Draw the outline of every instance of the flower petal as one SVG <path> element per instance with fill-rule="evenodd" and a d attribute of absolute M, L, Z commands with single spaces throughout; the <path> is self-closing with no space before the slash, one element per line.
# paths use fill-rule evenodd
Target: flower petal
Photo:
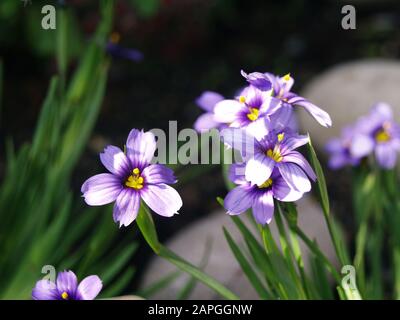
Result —
<path fill-rule="evenodd" d="M 289 134 L 285 134 L 284 139 L 282 143 L 281 152 L 283 155 L 304 145 L 308 143 L 310 138 L 306 135 Z"/>
<path fill-rule="evenodd" d="M 141 194 L 142 198 L 147 205 L 156 213 L 162 216 L 169 217 L 173 216 L 174 214 L 178 214 L 178 210 L 182 207 L 182 200 L 178 192 L 173 188 L 165 184 L 159 184 L 155 185 L 148 185 L 142 190 Z"/>
<path fill-rule="evenodd" d="M 126 152 L 128 157 L 131 161 L 133 166 L 140 169 L 150 163 L 153 157 L 157 146 L 155 137 L 152 132 L 145 132 L 142 130 L 132 129 L 127 139 L 126 146 Z"/>
<path fill-rule="evenodd" d="M 268 91 L 271 89 L 272 85 L 269 79 L 265 74 L 258 72 L 253 72 L 248 74 L 241 70 L 241 73 L 244 78 L 252 85 L 257 88 L 263 91 Z"/>
<path fill-rule="evenodd" d="M 220 123 L 215 121 L 214 118 L 214 114 L 212 113 L 204 113 L 198 117 L 194 124 L 194 128 L 197 132 L 201 133 L 201 132 L 210 130 L 211 129 L 216 128 L 220 126 Z"/>
<path fill-rule="evenodd" d="M 353 157 L 358 158 L 362 158 L 372 153 L 375 144 L 373 139 L 370 136 L 362 134 L 355 134 L 352 138 L 350 148 L 350 153 Z"/>
<path fill-rule="evenodd" d="M 245 168 L 246 164 L 244 163 L 234 163 L 229 167 L 228 176 L 229 180 L 236 184 L 243 184 L 247 183 L 246 179 L 245 178 Z"/>
<path fill-rule="evenodd" d="M 114 174 L 122 177 L 128 173 L 130 169 L 130 164 L 128 159 L 124 153 L 121 149 L 115 146 L 110 145 L 106 147 L 100 155 L 100 160 L 107 170 Z"/>
<path fill-rule="evenodd" d="M 64 271 L 59 273 L 57 277 L 56 283 L 58 291 L 60 295 L 65 292 L 68 294 L 70 299 L 75 299 L 76 291 L 78 284 L 77 278 L 74 272 L 73 272 L 69 270 L 68 271 Z"/>
<path fill-rule="evenodd" d="M 140 204 L 140 195 L 137 191 L 130 189 L 124 189 L 120 194 L 116 200 L 113 210 L 113 218 L 116 223 L 119 222 L 119 226 L 127 226 L 133 222 L 136 218 L 139 210 Z"/>
<path fill-rule="evenodd" d="M 60 296 L 56 286 L 55 283 L 48 280 L 41 280 L 36 283 L 36 284 L 32 291 L 32 299 L 35 300 L 59 300 Z"/>
<path fill-rule="evenodd" d="M 173 170 L 164 165 L 158 164 L 153 164 L 148 166 L 143 170 L 142 175 L 146 184 L 158 184 L 163 183 L 168 184 L 172 184 L 177 182 L 176 178 L 174 174 Z"/>
<path fill-rule="evenodd" d="M 240 111 L 244 110 L 243 109 L 247 110 L 246 107 L 239 102 L 235 100 L 231 99 L 221 101 L 215 105 L 214 112 L 214 119 L 216 122 L 223 123 L 231 123 L 235 121 L 239 116 Z"/>
<path fill-rule="evenodd" d="M 102 288 L 102 282 L 100 278 L 96 275 L 92 275 L 83 279 L 80 283 L 77 289 L 77 296 L 78 296 L 80 300 L 93 300 L 98 295 Z"/>
<path fill-rule="evenodd" d="M 301 168 L 297 165 L 292 163 L 286 163 L 282 162 L 278 164 L 279 171 L 284 179 L 290 187 L 298 191 L 303 193 L 307 192 L 311 190 L 311 184 L 308 178 Z"/>
<path fill-rule="evenodd" d="M 228 215 L 237 215 L 242 213 L 249 209 L 253 204 L 255 195 L 254 188 L 247 185 L 243 185 L 235 188 L 230 191 L 227 195 L 224 200 L 224 206 L 227 211 Z"/>
<path fill-rule="evenodd" d="M 252 207 L 253 211 L 253 215 L 257 223 L 264 225 L 270 223 L 272 219 L 274 212 L 274 203 L 272 193 L 269 189 L 269 191 L 260 193 L 256 197 L 254 203 Z"/>
<path fill-rule="evenodd" d="M 392 169 L 395 167 L 397 159 L 397 151 L 389 144 L 391 143 L 381 143 L 376 146 L 375 151 L 376 158 L 379 165 L 385 169 Z"/>
<path fill-rule="evenodd" d="M 296 190 L 290 187 L 282 177 L 278 177 L 278 178 L 273 179 L 272 192 L 273 190 L 273 196 L 277 199 L 281 201 L 288 202 L 293 202 L 299 200 L 303 195 L 303 193 Z"/>
<path fill-rule="evenodd" d="M 323 110 L 310 102 L 304 98 L 299 96 L 296 96 L 288 100 L 288 104 L 289 103 L 293 105 L 298 105 L 304 107 L 309 114 L 313 116 L 315 120 L 323 126 L 328 127 L 332 126 L 332 121 L 328 113 Z"/>
<path fill-rule="evenodd" d="M 97 206 L 107 204 L 115 201 L 122 189 L 123 189 L 121 181 L 118 177 L 112 174 L 104 173 L 93 176 L 84 182 L 81 188 L 85 201 L 88 205 Z"/>
<path fill-rule="evenodd" d="M 297 164 L 300 168 L 302 168 L 309 177 L 314 181 L 316 181 L 317 177 L 314 171 L 307 160 L 305 159 L 303 155 L 296 151 L 292 151 L 284 156 L 283 161 L 288 163 L 289 162 Z"/>
<path fill-rule="evenodd" d="M 225 128 L 221 130 L 220 135 L 223 142 L 230 147 L 234 149 L 239 151 L 243 159 L 247 159 L 253 156 L 256 151 L 261 149 L 261 147 L 257 140 L 252 136 L 245 130 L 238 128 Z"/>
<path fill-rule="evenodd" d="M 269 179 L 272 173 L 273 169 L 275 165 L 275 161 L 269 157 L 268 157 L 261 153 L 258 153 L 246 163 L 245 176 L 247 181 L 251 182 L 251 184 L 261 185 L 268 179 Z"/>
<path fill-rule="evenodd" d="M 196 104 L 204 110 L 208 112 L 213 112 L 215 105 L 219 102 L 225 99 L 224 98 L 223 96 L 216 92 L 210 91 L 204 91 L 196 100 Z"/>

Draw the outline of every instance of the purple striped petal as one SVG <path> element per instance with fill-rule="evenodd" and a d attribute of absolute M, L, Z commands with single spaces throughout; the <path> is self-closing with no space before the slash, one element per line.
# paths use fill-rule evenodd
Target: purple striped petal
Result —
<path fill-rule="evenodd" d="M 117 147 L 111 145 L 106 147 L 100 155 L 100 159 L 102 163 L 108 171 L 123 178 L 130 170 L 130 164 L 128 159 L 121 149 Z"/>
<path fill-rule="evenodd" d="M 74 272 L 70 271 L 63 271 L 58 274 L 56 282 L 57 288 L 59 292 L 60 296 L 65 292 L 69 295 L 69 299 L 75 299 L 78 283 L 77 278 Z"/>
<path fill-rule="evenodd" d="M 323 126 L 328 127 L 332 126 L 332 121 L 328 113 L 323 110 L 310 102 L 304 98 L 299 96 L 296 96 L 288 100 L 288 104 L 289 103 L 293 105 L 298 105 L 304 107 L 309 114 L 314 117 L 315 120 Z"/>
<path fill-rule="evenodd" d="M 283 161 L 287 163 L 290 162 L 297 164 L 300 168 L 302 168 L 309 177 L 310 178 L 315 182 L 317 178 L 316 175 L 314 171 L 307 160 L 305 159 L 303 155 L 296 151 L 292 151 L 284 156 Z"/>
<path fill-rule="evenodd" d="M 204 110 L 208 112 L 213 112 L 215 105 L 219 102 L 225 99 L 224 98 L 223 96 L 216 92 L 210 91 L 204 91 L 196 100 L 196 104 Z"/>
<path fill-rule="evenodd" d="M 132 129 L 127 139 L 126 146 L 126 151 L 127 155 L 131 162 L 134 167 L 138 167 L 141 169 L 151 162 L 155 152 L 157 146 L 155 137 L 152 132 L 145 132 L 142 130 Z"/>
<path fill-rule="evenodd" d="M 84 182 L 81 188 L 85 201 L 88 205 L 97 206 L 107 204 L 115 201 L 119 194 L 123 188 L 120 178 L 112 174 L 106 173 L 93 176 Z"/>
<path fill-rule="evenodd" d="M 255 195 L 254 188 L 247 185 L 242 185 L 244 186 L 239 186 L 231 190 L 227 195 L 224 200 L 224 205 L 229 215 L 237 215 L 242 213 L 249 209 L 253 204 Z"/>
<path fill-rule="evenodd" d="M 136 218 L 139 210 L 140 204 L 140 195 L 137 191 L 130 189 L 124 189 L 119 195 L 114 205 L 113 212 L 113 219 L 117 224 L 119 221 L 119 226 L 127 226 L 131 224 Z"/>
<path fill-rule="evenodd" d="M 80 283 L 77 289 L 77 296 L 78 296 L 80 300 L 93 300 L 98 295 L 102 288 L 102 282 L 100 278 L 96 275 L 92 275 L 83 279 Z"/>
<path fill-rule="evenodd" d="M 277 178 L 273 179 L 272 191 L 275 198 L 281 201 L 288 202 L 293 202 L 299 200 L 303 195 L 303 193 L 295 190 L 289 187 L 289 186 L 286 182 L 282 177 Z"/>
<path fill-rule="evenodd" d="M 292 163 L 284 163 L 282 162 L 278 164 L 279 171 L 284 179 L 290 187 L 298 191 L 303 193 L 307 192 L 311 190 L 311 184 L 308 178 L 301 168 L 297 165 Z"/>
<path fill-rule="evenodd" d="M 36 283 L 36 284 L 32 291 L 32 299 L 35 300 L 59 300 L 60 296 L 56 286 L 55 283 L 48 280 L 41 280 Z"/>
<path fill-rule="evenodd" d="M 282 154 L 285 154 L 306 144 L 309 142 L 309 137 L 306 135 L 288 135 L 284 137 L 284 138 L 281 149 Z"/>
<path fill-rule="evenodd" d="M 269 157 L 261 153 L 258 153 L 246 163 L 245 176 L 247 181 L 251 182 L 251 184 L 261 185 L 268 179 L 269 179 L 272 173 L 273 169 L 275 165 L 275 161 Z"/>
<path fill-rule="evenodd" d="M 241 73 L 244 78 L 252 85 L 257 88 L 263 91 L 267 91 L 271 89 L 272 85 L 269 79 L 265 74 L 258 72 L 253 72 L 248 74 L 241 70 Z"/>
<path fill-rule="evenodd" d="M 156 185 L 148 185 L 142 190 L 141 194 L 142 198 L 147 205 L 156 213 L 162 216 L 169 217 L 173 216 L 174 214 L 178 214 L 178 210 L 182 207 L 182 200 L 178 192 L 173 188 L 165 184 L 160 184 Z"/>
<path fill-rule="evenodd" d="M 268 224 L 271 222 L 274 212 L 274 203 L 272 193 L 269 189 L 269 191 L 260 193 L 256 196 L 255 200 L 252 207 L 253 213 L 254 219 L 255 217 L 256 222 L 263 225 Z"/>
<path fill-rule="evenodd" d="M 158 164 L 153 164 L 148 166 L 143 170 L 142 175 L 146 184 L 161 184 L 159 183 L 172 184 L 177 182 L 176 178 L 174 175 L 174 171 L 164 165 Z"/>
<path fill-rule="evenodd" d="M 207 131 L 214 128 L 218 128 L 220 125 L 220 123 L 215 121 L 214 118 L 214 114 L 212 113 L 204 113 L 198 117 L 194 124 L 194 129 L 198 132 L 200 133 L 204 131 Z"/>

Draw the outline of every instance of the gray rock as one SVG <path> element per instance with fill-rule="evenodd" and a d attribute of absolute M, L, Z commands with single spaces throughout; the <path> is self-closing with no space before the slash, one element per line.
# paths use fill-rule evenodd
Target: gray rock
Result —
<path fill-rule="evenodd" d="M 195 222 L 179 233 L 166 244 L 169 248 L 195 265 L 199 265 L 205 251 L 207 239 L 212 239 L 211 251 L 205 271 L 234 292 L 243 299 L 258 299 L 257 295 L 245 276 L 230 250 L 222 231 L 223 225 L 227 228 L 239 245 L 244 247 L 244 243 L 230 217 L 221 210 Z M 299 224 L 310 238 L 316 239 L 322 250 L 334 262 L 335 256 L 321 210 L 318 205 L 309 196 L 298 202 L 299 218 Z M 146 273 L 143 278 L 141 287 L 146 288 L 164 276 L 175 271 L 175 267 L 158 257 L 155 257 L 146 269 Z M 168 287 L 160 291 L 152 298 L 159 299 L 175 299 L 182 288 L 188 281 L 189 277 L 183 274 Z M 213 291 L 201 283 L 197 283 L 189 298 L 194 299 L 214 299 L 219 298 Z M 307 257 L 309 253 L 303 244 L 302 249 L 304 254 L 305 266 L 308 270 Z M 271 224 L 276 239 L 277 232 L 273 220 Z"/>
<path fill-rule="evenodd" d="M 308 114 L 302 110 L 298 112 L 301 128 L 305 131 L 309 132 L 317 148 L 321 149 L 330 138 L 340 134 L 341 128 L 355 121 L 358 117 L 367 113 L 373 104 L 380 101 L 389 103 L 395 112 L 397 119 L 400 117 L 400 96 L 399 92 L 400 76 L 400 63 L 396 61 L 376 59 L 370 59 L 342 64 L 334 67 L 314 78 L 303 90 L 302 95 L 325 110 L 331 115 L 333 123 L 333 127 L 328 129 L 322 127 Z"/>

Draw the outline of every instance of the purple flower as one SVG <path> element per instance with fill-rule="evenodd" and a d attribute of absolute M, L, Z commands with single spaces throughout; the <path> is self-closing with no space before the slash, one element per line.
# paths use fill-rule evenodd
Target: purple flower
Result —
<path fill-rule="evenodd" d="M 71 271 L 65 271 L 59 273 L 57 277 L 56 283 L 46 280 L 42 280 L 38 281 L 32 291 L 32 298 L 35 300 L 93 300 L 98 295 L 102 288 L 102 282 L 97 275 L 92 275 L 85 278 L 79 284 L 76 275 Z"/>
<path fill-rule="evenodd" d="M 162 216 L 170 217 L 177 214 L 182 205 L 182 201 L 180 196 L 177 191 L 168 185 L 177 182 L 172 170 L 161 164 L 150 164 L 156 149 L 156 143 L 155 136 L 150 132 L 146 132 L 133 129 L 128 136 L 126 144 L 126 155 L 120 148 L 113 146 L 109 146 L 105 148 L 104 152 L 100 154 L 100 159 L 103 164 L 110 173 L 104 173 L 93 176 L 84 182 L 81 189 L 87 205 L 97 206 L 107 204 L 115 201 L 113 212 L 113 217 L 115 222 L 119 222 L 121 226 L 127 226 L 135 220 L 140 206 L 141 199 L 155 212 Z"/>
<path fill-rule="evenodd" d="M 354 145 L 353 142 L 354 136 L 359 134 L 354 129 L 354 127 L 345 127 L 342 131 L 340 138 L 336 138 L 329 140 L 324 149 L 330 154 L 330 158 L 328 164 L 331 169 L 336 170 L 348 165 L 354 166 L 358 165 L 362 157 L 360 154 L 366 155 L 369 151 L 369 143 L 367 140 L 365 143 L 361 142 L 362 136 L 355 138 L 359 141 L 358 145 Z M 364 147 L 364 151 L 361 151 L 361 147 Z M 355 146 L 359 150 L 354 150 Z M 355 155 L 356 152 L 359 155 Z"/>
<path fill-rule="evenodd" d="M 225 99 L 223 96 L 216 92 L 210 91 L 204 91 L 201 96 L 196 99 L 196 104 L 206 112 L 198 117 L 194 125 L 195 130 L 199 132 L 205 131 L 209 130 L 213 128 L 218 128 L 222 125 L 214 120 L 214 108 L 217 103 Z"/>
<path fill-rule="evenodd" d="M 135 62 L 139 62 L 143 60 L 144 57 L 142 52 L 136 49 L 123 47 L 117 44 L 110 42 L 106 44 L 106 51 L 112 56 L 116 58 L 120 58 L 130 60 Z"/>
<path fill-rule="evenodd" d="M 333 169 L 338 169 L 347 165 L 358 165 L 361 159 L 371 154 L 375 154 L 376 161 L 382 168 L 391 169 L 396 165 L 397 155 L 400 150 L 400 127 L 393 119 L 393 114 L 390 106 L 384 103 L 378 103 L 372 107 L 371 112 L 367 115 L 362 117 L 353 125 L 345 128 L 342 132 L 341 138 L 336 138 L 329 141 L 326 146 L 326 149 L 330 155 L 329 166 Z"/>
<path fill-rule="evenodd" d="M 143 53 L 140 51 L 136 49 L 123 47 L 118 44 L 120 41 L 120 34 L 114 31 L 111 35 L 109 40 L 106 45 L 106 51 L 112 56 L 117 58 L 121 58 L 129 60 L 136 62 L 140 62 L 143 58 Z"/>
<path fill-rule="evenodd" d="M 290 91 L 294 83 L 294 79 L 288 74 L 282 77 L 274 75 L 270 73 L 261 74 L 263 73 L 257 73 L 258 77 L 264 76 L 266 80 L 271 81 L 273 91 L 272 96 L 282 101 L 282 105 L 288 105 L 292 107 L 299 106 L 305 108 L 307 112 L 311 114 L 322 126 L 329 127 L 333 124 L 328 113 L 316 106 L 306 99 Z M 258 85 L 252 84 L 256 86 Z"/>
<path fill-rule="evenodd" d="M 223 141 L 231 147 L 237 149 L 239 146 L 242 157 L 246 163 L 245 170 L 245 174 L 246 180 L 253 184 L 260 186 L 270 178 L 274 169 L 278 170 L 288 185 L 293 189 L 303 193 L 311 190 L 311 184 L 308 177 L 315 181 L 316 176 L 312 168 L 302 154 L 293 150 L 309 142 L 308 137 L 295 134 L 289 131 L 285 131 L 279 132 L 275 130 L 270 130 L 269 133 L 260 139 L 249 136 L 243 132 L 239 132 L 234 129 L 229 128 L 222 131 L 222 135 Z"/>
<path fill-rule="evenodd" d="M 400 150 L 400 126 L 394 121 L 392 109 L 388 104 L 382 103 L 378 103 L 372 107 L 371 112 L 367 116 L 360 118 L 356 124 L 356 128 L 358 135 L 353 138 L 353 154 L 359 157 L 365 156 L 373 152 L 379 165 L 383 168 L 387 169 L 391 169 L 395 167 L 397 159 L 397 155 Z"/>
<path fill-rule="evenodd" d="M 244 165 L 235 164 L 231 166 L 229 176 L 232 181 L 239 185 L 230 191 L 225 198 L 224 205 L 230 215 L 237 215 L 251 208 L 256 222 L 262 224 L 269 224 L 272 219 L 274 211 L 274 198 L 280 201 L 289 202 L 297 201 L 299 199 L 303 196 L 302 192 L 292 189 L 283 178 L 279 171 L 276 167 L 272 172 L 269 178 L 259 185 L 255 185 L 246 180 L 245 176 L 239 172 L 244 170 Z"/>
<path fill-rule="evenodd" d="M 272 86 L 271 80 L 267 78 L 263 73 L 257 72 L 253 72 L 248 74 L 241 70 L 241 73 L 243 77 L 247 80 L 249 84 L 263 91 L 267 91 L 271 90 Z"/>
<path fill-rule="evenodd" d="M 271 97 L 269 92 L 262 91 L 251 85 L 242 90 L 241 94 L 235 99 L 229 99 L 223 100 L 217 103 L 214 109 L 214 120 L 219 123 L 227 125 L 234 128 L 243 128 L 252 135 L 257 137 L 262 135 L 266 132 L 265 123 L 267 116 L 276 112 L 280 106 L 280 101 Z"/>

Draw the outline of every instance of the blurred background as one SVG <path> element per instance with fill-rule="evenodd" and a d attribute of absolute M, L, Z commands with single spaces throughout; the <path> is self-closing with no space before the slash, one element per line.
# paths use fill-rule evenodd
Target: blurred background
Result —
<path fill-rule="evenodd" d="M 131 128 L 168 129 L 168 120 L 178 120 L 178 129 L 190 128 L 201 111 L 193 102 L 205 90 L 213 90 L 229 97 L 244 83 L 239 71 L 268 71 L 279 74 L 290 73 L 296 79 L 295 92 L 301 91 L 303 86 L 320 73 L 339 63 L 367 58 L 399 59 L 400 55 L 400 3 L 396 0 L 359 0 L 353 2 L 357 15 L 357 30 L 343 30 L 341 26 L 341 9 L 348 1 L 305 1 L 300 0 L 262 1 L 216 0 L 212 1 L 190 0 L 117 0 L 115 4 L 112 23 L 107 34 L 119 38 L 118 46 L 141 51 L 144 59 L 127 59 L 116 54 L 112 56 L 103 98 L 86 143 L 78 157 L 68 180 L 74 210 L 70 214 L 70 221 L 80 220 L 86 207 L 79 196 L 82 182 L 92 175 L 104 171 L 97 154 L 108 144 L 122 146 Z M 57 14 L 62 11 L 68 28 L 65 52 L 68 61 L 65 76 L 68 82 L 81 62 L 88 46 L 97 40 L 92 37 L 103 18 L 97 1 L 82 0 L 48 1 L 33 0 L 24 7 L 24 2 L 16 0 L 2 0 L 0 4 L 0 52 L 2 75 L 1 87 L 0 150 L 0 179 L 4 183 L 8 167 L 7 141 L 12 141 L 14 150 L 19 150 L 26 143 L 31 143 L 48 89 L 51 77 L 58 72 L 57 52 L 58 30 L 43 30 L 40 23 L 42 18 L 41 9 L 45 4 L 53 4 L 57 9 Z M 219 166 L 178 168 L 177 174 L 181 181 L 177 187 L 185 202 L 180 215 L 170 220 L 155 216 L 161 242 L 167 240 L 190 223 L 215 211 L 219 206 L 214 199 L 226 193 Z M 134 241 L 135 248 L 120 265 L 118 270 L 130 270 L 131 266 L 136 266 L 125 282 L 109 294 L 123 294 L 135 292 L 152 252 L 145 246 L 134 225 L 124 228 L 117 236 L 118 228 L 112 221 L 111 206 L 96 213 L 103 221 L 112 236 L 108 244 L 113 248 L 122 243 L 129 248 Z M 342 181 L 338 182 L 327 175 L 339 213 L 346 210 L 346 196 Z M 32 280 L 40 277 L 40 263 L 52 263 L 50 253 L 28 269 L 32 274 Z M 76 240 L 65 253 L 66 258 L 74 252 L 84 240 Z M 92 247 L 88 245 L 72 265 L 81 265 L 83 257 Z M 13 295 L 5 282 L 0 289 Z M 81 267 L 81 276 L 93 269 Z M 87 80 L 94 83 L 99 79 L 93 76 Z M 344 223 L 351 223 L 342 213 Z M 6 210 L 4 203 L 0 210 Z"/>

